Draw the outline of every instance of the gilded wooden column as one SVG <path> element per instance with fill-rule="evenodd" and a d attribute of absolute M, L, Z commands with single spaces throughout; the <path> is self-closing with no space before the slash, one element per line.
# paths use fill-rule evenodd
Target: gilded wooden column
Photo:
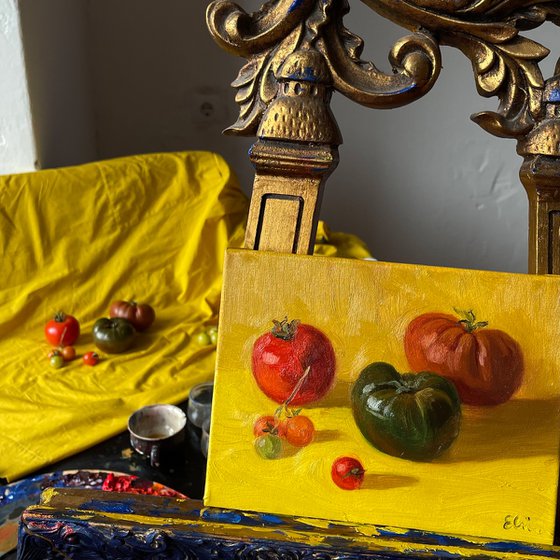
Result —
<path fill-rule="evenodd" d="M 278 72 L 279 89 L 278 94 L 265 111 L 257 133 L 258 140 L 250 149 L 250 158 L 256 170 L 245 242 L 245 247 L 263 250 L 312 254 L 321 199 L 326 178 L 335 168 L 338 162 L 338 146 L 341 142 L 341 136 L 328 105 L 332 90 L 332 80 L 324 58 L 317 50 L 297 50 L 288 56 Z"/>
<path fill-rule="evenodd" d="M 520 177 L 529 197 L 529 271 L 533 273 L 546 274 L 560 274 L 560 62 L 559 60 L 553 78 L 547 80 L 543 95 L 543 120 L 518 144 L 518 152 L 525 157 L 521 168 Z"/>
<path fill-rule="evenodd" d="M 548 21 L 560 25 L 560 0 L 362 0 L 368 7 L 412 32 L 395 43 L 388 56 L 392 70 L 384 74 L 373 62 L 362 60 L 363 40 L 345 27 L 343 20 L 350 8 L 349 0 L 269 0 L 251 14 L 230 0 L 215 0 L 208 6 L 207 21 L 212 36 L 223 49 L 248 59 L 232 84 L 237 90 L 236 99 L 240 108 L 238 120 L 225 133 L 258 136 L 249 154 L 256 170 L 246 241 L 249 248 L 298 253 L 311 251 L 325 180 L 337 165 L 340 134 L 329 108 L 330 93 L 336 91 L 369 108 L 387 109 L 411 103 L 432 89 L 442 67 L 440 46 L 457 47 L 471 62 L 476 88 L 483 97 L 499 97 L 498 111 L 481 111 L 470 118 L 491 134 L 518 140 L 518 150 L 526 159 L 520 174 L 530 198 L 530 271 L 560 273 L 559 154 L 558 138 L 559 68 L 546 84 L 538 64 L 550 53 L 547 48 L 521 34 Z"/>
<path fill-rule="evenodd" d="M 429 33 L 417 32 L 397 42 L 389 55 L 394 70 L 386 75 L 372 64 L 359 60 L 363 41 L 343 27 L 342 20 L 349 8 L 345 0 L 271 0 L 251 15 L 229 0 L 217 0 L 210 4 L 207 13 L 208 26 L 216 42 L 225 49 L 248 59 L 233 84 L 240 112 L 237 122 L 224 132 L 230 134 L 258 136 L 248 155 L 256 170 L 244 246 L 254 249 L 304 254 L 312 252 L 325 182 L 338 164 L 338 148 L 342 138 L 330 108 L 330 99 L 335 89 L 365 106 L 384 108 L 396 107 L 410 102 L 427 92 L 433 85 L 440 69 L 439 49 Z"/>

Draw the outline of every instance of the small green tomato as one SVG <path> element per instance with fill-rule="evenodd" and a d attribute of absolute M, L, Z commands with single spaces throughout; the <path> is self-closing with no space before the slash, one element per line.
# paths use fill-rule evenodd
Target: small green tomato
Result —
<path fill-rule="evenodd" d="M 280 456 L 282 449 L 282 443 L 281 438 L 277 436 L 272 434 L 267 434 L 257 437 L 254 443 L 255 448 L 258 454 L 262 457 L 266 459 L 274 459 Z"/>
<path fill-rule="evenodd" d="M 207 331 L 212 345 L 216 345 L 217 344 L 218 336 L 218 331 L 216 328 L 212 328 Z"/>
<path fill-rule="evenodd" d="M 50 359 L 50 366 L 56 369 L 57 369 L 61 368 L 64 364 L 64 359 L 62 355 L 60 354 L 54 354 Z"/>
<path fill-rule="evenodd" d="M 200 332 L 196 334 L 194 338 L 196 343 L 200 346 L 207 346 L 211 344 L 211 341 L 210 337 L 207 332 L 203 331 L 200 331 Z"/>

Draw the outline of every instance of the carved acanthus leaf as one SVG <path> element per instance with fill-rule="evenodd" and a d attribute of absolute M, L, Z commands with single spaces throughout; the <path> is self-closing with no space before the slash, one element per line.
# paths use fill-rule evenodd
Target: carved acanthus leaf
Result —
<path fill-rule="evenodd" d="M 236 100 L 240 107 L 239 117 L 235 123 L 224 131 L 228 134 L 239 135 L 255 135 L 261 118 L 269 102 L 275 97 L 278 87 L 276 76 L 279 68 L 288 54 L 292 53 L 299 45 L 302 35 L 302 25 L 299 25 L 282 41 L 274 47 L 250 58 L 240 71 L 236 79 L 232 82 L 232 86 L 237 89 Z"/>

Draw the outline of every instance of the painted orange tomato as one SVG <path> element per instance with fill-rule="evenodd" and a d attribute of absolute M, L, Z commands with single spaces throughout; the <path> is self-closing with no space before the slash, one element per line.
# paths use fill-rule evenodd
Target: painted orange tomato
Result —
<path fill-rule="evenodd" d="M 522 382 L 524 369 L 523 353 L 521 347 L 512 337 L 502 330 L 486 328 L 488 323 L 484 321 L 477 321 L 473 312 L 467 311 L 462 319 L 452 315 L 440 313 L 426 313 L 416 318 L 408 325 L 404 339 L 405 352 L 410 365 L 414 372 L 427 371 L 439 374 L 453 381 L 463 403 L 475 405 L 496 405 L 508 401 L 519 388 Z"/>
<path fill-rule="evenodd" d="M 313 440 L 315 432 L 314 424 L 307 416 L 299 415 L 295 415 L 285 420 L 283 424 L 285 439 L 292 445 L 296 447 L 305 447 Z"/>
<path fill-rule="evenodd" d="M 278 403 L 287 403 L 293 405 L 302 405 L 319 400 L 328 392 L 334 380 L 335 372 L 335 355 L 333 347 L 326 335 L 313 326 L 295 320 L 291 321 L 286 320 L 273 322 L 274 326 L 272 330 L 260 336 L 254 343 L 252 354 L 252 371 L 259 388 L 270 398 Z"/>

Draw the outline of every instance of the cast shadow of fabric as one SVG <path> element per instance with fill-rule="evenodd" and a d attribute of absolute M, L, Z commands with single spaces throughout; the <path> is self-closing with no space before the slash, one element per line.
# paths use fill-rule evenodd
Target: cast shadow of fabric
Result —
<path fill-rule="evenodd" d="M 520 458 L 530 456 L 554 456 L 558 453 L 559 433 L 557 423 L 560 406 L 560 397 L 541 400 L 529 400 L 523 399 L 515 400 L 493 407 L 484 407 L 464 406 L 462 423 L 459 435 L 449 452 L 436 462 L 445 463 L 471 461 L 491 461 L 506 458 Z"/>

